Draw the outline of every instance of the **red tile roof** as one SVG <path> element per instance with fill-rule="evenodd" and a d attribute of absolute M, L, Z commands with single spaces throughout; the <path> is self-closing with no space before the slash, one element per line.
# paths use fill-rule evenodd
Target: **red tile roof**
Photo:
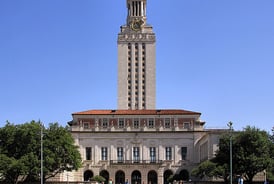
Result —
<path fill-rule="evenodd" d="M 72 115 L 201 115 L 201 113 L 197 112 L 184 110 L 176 109 L 157 109 L 153 110 L 89 110 L 80 112 L 72 113 Z"/>

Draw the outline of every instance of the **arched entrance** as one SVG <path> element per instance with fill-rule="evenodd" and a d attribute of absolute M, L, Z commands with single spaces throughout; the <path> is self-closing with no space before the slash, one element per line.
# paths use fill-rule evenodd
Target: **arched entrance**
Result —
<path fill-rule="evenodd" d="M 186 169 L 182 169 L 184 170 L 181 170 L 179 174 L 180 178 L 184 181 L 188 181 L 189 179 L 189 173 Z"/>
<path fill-rule="evenodd" d="M 141 173 L 138 171 L 136 170 L 132 172 L 131 177 L 131 184 L 141 184 Z"/>
<path fill-rule="evenodd" d="M 149 171 L 148 174 L 147 179 L 148 177 L 148 179 L 147 183 L 150 184 L 158 184 L 158 182 L 157 177 L 158 179 L 157 174 L 155 171 Z"/>
<path fill-rule="evenodd" d="M 84 176 L 82 177 L 84 177 L 84 181 L 90 181 L 90 180 L 94 175 L 92 171 L 91 170 L 87 170 L 84 172 Z"/>
<path fill-rule="evenodd" d="M 171 180 L 170 176 L 171 178 L 173 176 L 173 172 L 170 170 L 166 170 L 164 173 L 164 184 L 168 184 L 170 182 L 169 179 L 170 178 Z"/>
<path fill-rule="evenodd" d="M 104 183 L 108 184 L 109 182 L 109 172 L 105 170 L 103 170 L 100 172 L 100 176 L 104 177 L 106 179 Z"/>
<path fill-rule="evenodd" d="M 122 171 L 120 170 L 116 172 L 115 177 L 115 184 L 124 184 L 125 182 L 125 173 Z"/>

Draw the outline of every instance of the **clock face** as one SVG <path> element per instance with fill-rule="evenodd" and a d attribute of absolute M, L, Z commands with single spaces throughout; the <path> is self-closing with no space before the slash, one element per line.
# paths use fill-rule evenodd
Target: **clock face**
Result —
<path fill-rule="evenodd" d="M 130 25 L 130 26 L 132 30 L 137 31 L 141 30 L 144 23 L 145 22 L 141 19 L 136 19 L 132 21 Z"/>

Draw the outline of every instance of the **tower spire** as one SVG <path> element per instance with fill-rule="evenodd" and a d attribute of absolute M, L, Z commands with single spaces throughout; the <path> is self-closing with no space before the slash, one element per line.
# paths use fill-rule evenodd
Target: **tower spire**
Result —
<path fill-rule="evenodd" d="M 127 22 L 128 26 L 134 19 L 142 19 L 144 22 L 145 25 L 146 21 L 146 0 L 127 0 L 128 15 L 127 16 Z"/>

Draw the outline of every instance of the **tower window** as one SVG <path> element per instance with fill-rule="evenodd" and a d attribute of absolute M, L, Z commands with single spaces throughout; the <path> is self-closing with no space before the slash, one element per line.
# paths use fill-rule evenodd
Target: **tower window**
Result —
<path fill-rule="evenodd" d="M 145 43 L 142 43 L 142 48 L 144 51 L 145 47 Z"/>

